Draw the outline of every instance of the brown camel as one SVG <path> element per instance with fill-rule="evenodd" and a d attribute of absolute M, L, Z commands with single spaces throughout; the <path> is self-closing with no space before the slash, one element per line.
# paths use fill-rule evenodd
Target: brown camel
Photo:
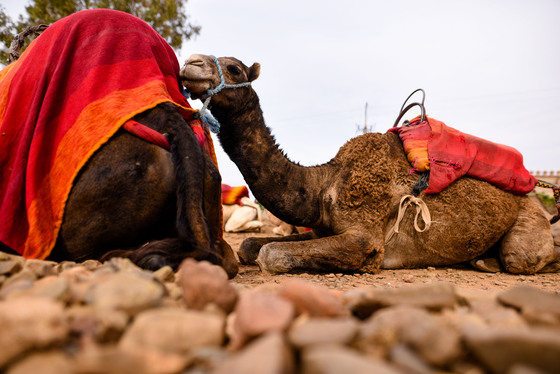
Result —
<path fill-rule="evenodd" d="M 437 195 L 419 195 L 429 209 L 433 221 L 430 228 L 420 233 L 414 229 L 414 210 L 409 208 L 402 220 L 399 232 L 387 241 L 386 237 L 396 221 L 400 199 L 410 193 L 419 176 L 407 174 L 410 168 L 400 140 L 394 133 L 371 133 L 349 140 L 330 162 L 312 167 L 304 167 L 290 161 L 279 148 L 264 121 L 257 94 L 251 87 L 231 89 L 226 88 L 211 97 L 212 113 L 220 123 L 219 139 L 224 149 L 236 164 L 257 199 L 278 218 L 294 225 L 313 228 L 312 232 L 278 238 L 249 238 L 242 245 L 239 253 L 241 260 L 247 263 L 257 262 L 263 271 L 277 273 L 299 270 L 357 272 L 377 272 L 380 268 L 392 269 L 450 265 L 472 260 L 496 247 L 505 270 L 514 273 L 530 273 L 559 270 L 558 252 L 555 257 L 550 225 L 538 207 L 527 196 L 517 196 L 499 189 L 486 182 L 466 177 L 460 179 Z M 206 91 L 220 85 L 218 67 L 212 56 L 192 55 L 180 71 L 183 84 L 194 98 L 205 97 Z M 254 81 L 260 74 L 260 65 L 256 63 L 248 67 L 234 57 L 218 58 L 227 85 Z"/>
<path fill-rule="evenodd" d="M 115 256 L 128 257 L 143 268 L 154 269 L 167 265 L 177 268 L 185 257 L 210 261 L 223 267 L 231 278 L 238 272 L 238 263 L 231 248 L 221 237 L 221 177 L 208 152 L 200 145 L 201 141 L 186 121 L 188 109 L 179 80 L 179 66 L 172 48 L 145 22 L 123 12 L 99 9 L 78 12 L 51 25 L 32 43 L 21 57 L 0 74 L 2 79 L 11 79 L 9 84 L 3 82 L 1 95 L 9 110 L 0 112 L 3 158 L 8 166 L 0 164 L 4 181 L 12 181 L 18 187 L 0 188 L 1 227 L 0 249 L 17 252 L 28 257 L 61 260 L 107 259 Z M 53 231 L 32 231 L 38 240 L 21 241 L 17 235 L 31 226 L 25 199 L 16 198 L 29 195 L 34 186 L 22 182 L 17 167 L 25 162 L 13 162 L 5 155 L 16 154 L 27 162 L 33 145 L 43 139 L 50 140 L 38 151 L 43 167 L 36 170 L 69 169 L 77 174 L 62 188 L 56 177 L 63 173 L 53 173 L 39 180 L 41 196 L 52 196 L 52 190 L 65 189 L 64 204 L 56 205 L 56 212 L 37 208 L 41 215 L 32 222 L 56 221 Z M 122 126 L 130 118 L 166 136 L 170 148 L 167 150 L 125 131 Z M 55 158 L 62 146 L 51 152 L 50 145 L 65 142 L 67 153 L 76 152 L 77 145 L 90 138 L 100 139 L 82 155 L 85 165 L 70 163 L 73 158 Z M 25 225 L 10 225 L 21 212 Z M 33 104 L 25 107 L 28 116 L 19 116 L 27 100 Z M 13 201 L 23 201 L 21 209 L 12 209 Z M 72 131 L 76 123 L 82 124 L 82 132 Z M 50 207 L 52 201 L 45 198 L 40 204 Z M 37 255 L 33 250 L 51 246 Z"/>

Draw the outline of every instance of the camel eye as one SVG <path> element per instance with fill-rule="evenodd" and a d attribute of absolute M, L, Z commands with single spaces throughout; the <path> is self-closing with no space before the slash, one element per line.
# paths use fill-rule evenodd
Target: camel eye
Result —
<path fill-rule="evenodd" d="M 227 68 L 229 72 L 233 75 L 237 75 L 241 74 L 241 72 L 239 68 L 237 66 L 233 65 L 228 65 Z"/>

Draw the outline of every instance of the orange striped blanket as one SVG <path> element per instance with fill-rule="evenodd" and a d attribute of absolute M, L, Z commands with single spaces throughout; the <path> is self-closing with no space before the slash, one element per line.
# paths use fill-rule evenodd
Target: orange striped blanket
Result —
<path fill-rule="evenodd" d="M 33 41 L 18 60 L 0 71 L 0 241 L 27 258 L 45 259 L 54 247 L 63 218 L 64 208 L 75 177 L 93 153 L 109 140 L 124 123 L 135 115 L 164 102 L 171 102 L 178 106 L 185 119 L 191 119 L 194 111 L 183 96 L 179 78 L 179 64 L 171 47 L 145 22 L 124 12 L 102 9 L 81 11 L 54 23 Z M 211 139 L 208 133 L 206 148 L 215 157 Z"/>

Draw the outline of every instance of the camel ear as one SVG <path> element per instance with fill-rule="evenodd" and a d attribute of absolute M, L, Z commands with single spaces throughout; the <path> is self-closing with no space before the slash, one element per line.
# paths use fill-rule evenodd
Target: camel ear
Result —
<path fill-rule="evenodd" d="M 259 63 L 255 63 L 249 68 L 248 77 L 248 81 L 251 82 L 255 80 L 259 77 L 260 71 L 260 65 Z"/>

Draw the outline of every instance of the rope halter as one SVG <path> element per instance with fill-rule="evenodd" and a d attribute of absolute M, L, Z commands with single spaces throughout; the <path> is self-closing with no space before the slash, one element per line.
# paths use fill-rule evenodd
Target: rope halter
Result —
<path fill-rule="evenodd" d="M 220 84 L 216 88 L 210 89 L 201 95 L 201 98 L 204 99 L 202 108 L 195 114 L 195 118 L 199 119 L 208 126 L 208 127 L 212 132 L 217 134 L 220 129 L 220 125 L 218 121 L 207 111 L 212 97 L 224 89 L 229 88 L 233 89 L 251 86 L 251 82 L 247 82 L 235 84 L 226 84 L 225 80 L 220 63 L 216 57 L 212 55 L 211 57 L 216 65 L 218 72 L 220 80 Z"/>

